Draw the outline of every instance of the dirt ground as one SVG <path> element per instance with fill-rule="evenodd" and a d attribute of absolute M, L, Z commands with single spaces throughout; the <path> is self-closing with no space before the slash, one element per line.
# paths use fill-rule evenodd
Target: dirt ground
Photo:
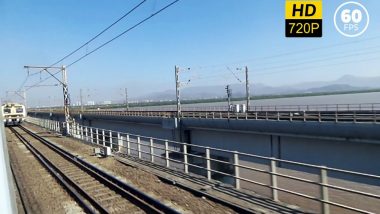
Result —
<path fill-rule="evenodd" d="M 53 213 L 57 214 L 64 213 L 83 213 L 82 210 L 71 197 L 57 182 L 24 145 L 14 135 L 8 128 L 6 131 L 9 154 L 10 159 L 14 173 L 17 178 L 19 187 L 22 195 L 24 196 L 23 200 L 25 201 L 27 212 L 32 213 Z M 25 213 L 19 201 L 18 202 L 18 207 L 19 213 Z"/>
<path fill-rule="evenodd" d="M 157 176 L 149 173 L 121 163 L 112 157 L 104 158 L 100 158 L 93 156 L 93 147 L 79 142 L 73 139 L 60 137 L 50 134 L 43 129 L 37 126 L 29 124 L 25 126 L 37 132 L 42 136 L 61 146 L 71 152 L 81 156 L 86 160 L 113 174 L 119 178 L 143 191 L 149 195 L 178 210 L 184 213 L 199 213 L 203 214 L 216 213 L 235 213 L 234 211 L 224 206 L 215 203 L 207 199 L 195 196 L 189 192 L 179 188 L 178 187 L 163 183 Z"/>

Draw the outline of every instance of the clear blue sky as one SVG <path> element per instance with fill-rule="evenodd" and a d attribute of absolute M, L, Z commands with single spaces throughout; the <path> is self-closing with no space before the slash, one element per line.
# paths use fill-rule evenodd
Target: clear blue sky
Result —
<path fill-rule="evenodd" d="M 310 39 L 289 39 L 284 36 L 284 0 L 181 0 L 179 3 L 77 64 L 69 68 L 68 72 L 71 96 L 73 101 L 77 100 L 80 88 L 85 89 L 85 93 L 91 94 L 91 99 L 115 99 L 122 94 L 121 88 L 128 87 L 131 97 L 136 97 L 156 91 L 174 90 L 174 66 L 191 67 L 191 71 L 183 73 L 182 80 L 192 79 L 188 86 L 230 84 L 237 83 L 236 78 L 226 69 L 228 65 L 231 69 L 248 65 L 251 72 L 251 82 L 272 85 L 289 85 L 305 81 L 332 80 L 346 74 L 362 76 L 379 76 L 380 44 L 380 2 L 376 0 L 361 0 L 371 14 L 371 23 L 366 33 L 359 38 L 345 38 L 336 31 L 333 24 L 333 15 L 336 9 L 344 0 L 324 0 L 324 38 Z M 0 96 L 5 97 L 5 90 L 17 90 L 27 75 L 23 65 L 49 65 L 76 48 L 103 29 L 139 2 L 138 0 L 32 0 L 0 0 L 0 53 L 1 61 Z M 170 2 L 169 0 L 148 0 L 141 8 L 93 43 L 62 64 L 68 64 L 95 47 Z M 40 102 L 47 104 L 48 96 L 55 100 L 61 97 L 61 89 L 57 87 L 45 87 L 31 90 L 27 93 L 32 104 Z M 43 74 L 30 77 L 25 85 L 31 85 L 47 75 Z M 337 46 L 305 52 L 303 50 L 328 46 L 347 42 L 346 46 Z M 301 54 L 286 54 L 279 57 L 270 57 L 285 53 L 295 53 L 301 50 Z M 241 79 L 245 77 L 240 73 L 236 73 Z M 43 84 L 51 84 L 55 82 L 51 80 Z M 367 60 L 378 57 L 378 60 Z M 310 63 L 311 59 L 317 62 Z"/>

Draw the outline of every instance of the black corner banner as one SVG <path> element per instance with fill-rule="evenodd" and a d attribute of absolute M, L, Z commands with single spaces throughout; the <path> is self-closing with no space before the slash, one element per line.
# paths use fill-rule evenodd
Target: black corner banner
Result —
<path fill-rule="evenodd" d="M 286 32 L 286 37 L 322 37 L 323 34 L 322 31 L 323 22 L 322 19 L 317 20 L 315 19 L 288 19 L 285 21 L 286 27 L 285 26 Z"/>

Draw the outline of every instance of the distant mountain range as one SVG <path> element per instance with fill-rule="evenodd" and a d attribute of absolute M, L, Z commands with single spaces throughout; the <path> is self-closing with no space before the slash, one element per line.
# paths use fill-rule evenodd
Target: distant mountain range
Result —
<path fill-rule="evenodd" d="M 288 85 L 275 87 L 262 84 L 256 84 L 250 85 L 250 91 L 251 95 L 279 95 L 301 93 L 339 92 L 364 90 L 380 88 L 380 77 L 362 77 L 350 75 L 346 75 L 334 81 L 326 81 L 306 82 L 293 85 Z M 219 98 L 226 97 L 225 89 L 225 85 L 220 85 L 218 86 L 207 86 L 184 88 L 181 92 L 181 99 L 198 99 Z M 175 100 L 175 94 L 174 90 L 166 90 L 168 91 L 156 92 L 138 98 L 139 101 L 146 100 L 156 101 L 169 100 Z M 245 84 L 233 84 L 231 86 L 233 97 L 241 97 L 245 96 Z"/>

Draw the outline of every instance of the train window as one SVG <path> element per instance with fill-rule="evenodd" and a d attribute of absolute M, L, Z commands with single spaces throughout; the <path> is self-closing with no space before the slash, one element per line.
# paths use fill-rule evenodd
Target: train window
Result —
<path fill-rule="evenodd" d="M 16 113 L 22 113 L 23 112 L 23 108 L 17 108 L 16 111 Z"/>
<path fill-rule="evenodd" d="M 4 113 L 8 114 L 11 113 L 11 109 L 9 108 L 5 108 L 4 111 Z"/>

